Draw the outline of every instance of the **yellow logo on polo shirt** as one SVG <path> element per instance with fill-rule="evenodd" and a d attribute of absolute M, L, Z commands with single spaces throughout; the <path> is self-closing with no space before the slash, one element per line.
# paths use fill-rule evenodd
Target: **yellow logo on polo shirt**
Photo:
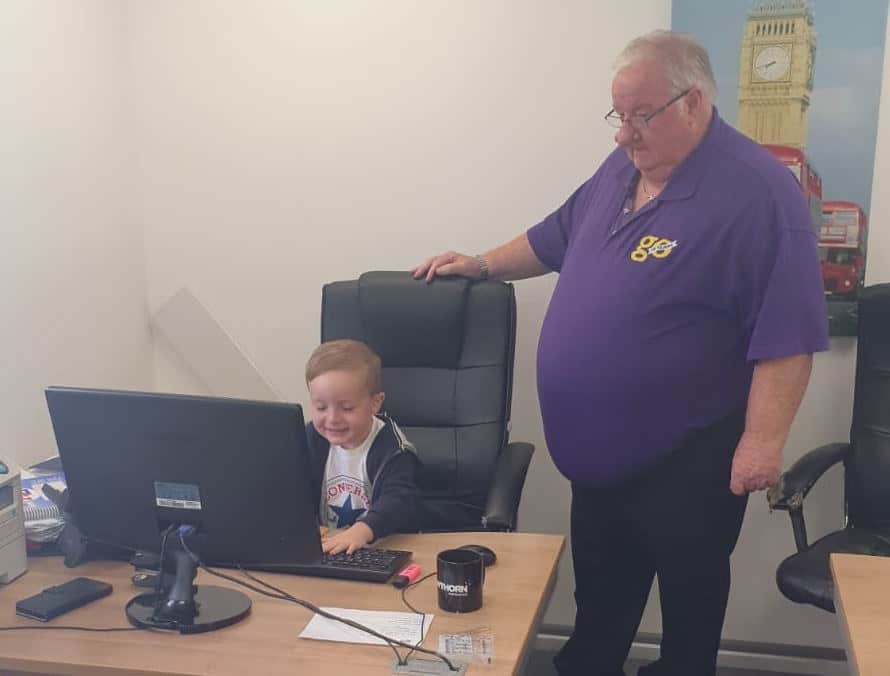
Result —
<path fill-rule="evenodd" d="M 647 235 L 642 237 L 637 248 L 632 251 L 630 255 L 630 259 L 635 262 L 641 263 L 647 260 L 650 256 L 660 259 L 666 258 L 678 244 L 677 240 L 670 240 L 653 235 Z"/>

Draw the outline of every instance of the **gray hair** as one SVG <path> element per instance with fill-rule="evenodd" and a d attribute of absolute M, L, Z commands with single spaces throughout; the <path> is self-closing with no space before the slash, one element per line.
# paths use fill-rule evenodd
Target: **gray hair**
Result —
<path fill-rule="evenodd" d="M 614 67 L 616 72 L 630 65 L 643 61 L 653 60 L 662 65 L 667 82 L 676 94 L 693 87 L 700 89 L 710 102 L 714 102 L 716 98 L 717 88 L 707 51 L 696 39 L 687 34 L 664 30 L 655 30 L 630 41 L 615 60 Z"/>

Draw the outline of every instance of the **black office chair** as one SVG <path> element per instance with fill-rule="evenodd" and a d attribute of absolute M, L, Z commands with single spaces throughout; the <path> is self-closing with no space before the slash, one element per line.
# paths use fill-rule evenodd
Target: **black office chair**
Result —
<path fill-rule="evenodd" d="M 428 284 L 404 272 L 367 272 L 358 279 L 327 284 L 323 287 L 321 341 L 349 338 L 364 341 L 380 355 L 383 367 L 384 407 L 416 447 L 421 463 L 417 478 L 421 497 L 418 519 L 422 531 L 515 530 L 522 489 L 534 447 L 527 443 L 508 442 L 516 323 L 516 303 L 512 285 L 494 281 L 474 282 L 461 278 L 439 278 Z"/>
<path fill-rule="evenodd" d="M 792 601 L 811 604 L 831 612 L 835 611 L 833 582 L 829 566 L 829 555 L 834 552 L 890 556 L 890 414 L 890 283 L 865 288 L 859 296 L 858 339 L 852 425 L 849 443 L 833 443 L 818 448 L 806 454 L 781 476 L 777 485 L 767 492 L 770 508 L 789 511 L 797 552 L 783 561 L 778 568 L 776 577 L 779 590 Z M 808 492 L 826 470 L 842 460 L 844 467 L 844 488 L 846 524 L 843 530 L 830 533 L 812 544 L 808 544 L 802 504 Z"/>

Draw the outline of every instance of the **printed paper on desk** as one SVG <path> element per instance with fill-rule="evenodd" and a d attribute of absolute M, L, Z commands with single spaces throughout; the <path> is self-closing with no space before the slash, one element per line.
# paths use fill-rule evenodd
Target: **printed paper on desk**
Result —
<path fill-rule="evenodd" d="M 41 474 L 25 469 L 21 473 L 21 480 L 24 520 L 28 522 L 49 521 L 57 521 L 61 519 L 61 513 L 58 507 L 46 495 L 43 490 L 43 485 L 48 484 L 59 491 L 64 491 L 66 487 L 66 480 L 64 474 L 60 472 L 45 474 Z"/>
<path fill-rule="evenodd" d="M 420 614 L 404 612 L 374 611 L 326 607 L 322 610 L 366 626 L 390 638 L 416 645 L 421 639 L 420 632 L 422 623 L 425 637 L 434 618 L 434 614 L 425 614 L 423 621 Z M 300 638 L 380 645 L 386 644 L 383 640 L 360 630 L 337 621 L 315 614 L 300 634 Z"/>

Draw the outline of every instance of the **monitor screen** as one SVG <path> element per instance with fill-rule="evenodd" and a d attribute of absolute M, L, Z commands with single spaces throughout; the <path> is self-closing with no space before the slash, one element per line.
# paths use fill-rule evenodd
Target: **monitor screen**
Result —
<path fill-rule="evenodd" d="M 92 541 L 148 552 L 159 552 L 162 531 L 171 524 L 190 524 L 197 528 L 188 543 L 206 564 L 255 566 L 270 563 L 311 563 L 322 559 L 318 528 L 309 480 L 307 443 L 301 406 L 294 404 L 168 394 L 52 387 L 45 392 L 70 496 L 71 510 L 82 533 Z"/>

